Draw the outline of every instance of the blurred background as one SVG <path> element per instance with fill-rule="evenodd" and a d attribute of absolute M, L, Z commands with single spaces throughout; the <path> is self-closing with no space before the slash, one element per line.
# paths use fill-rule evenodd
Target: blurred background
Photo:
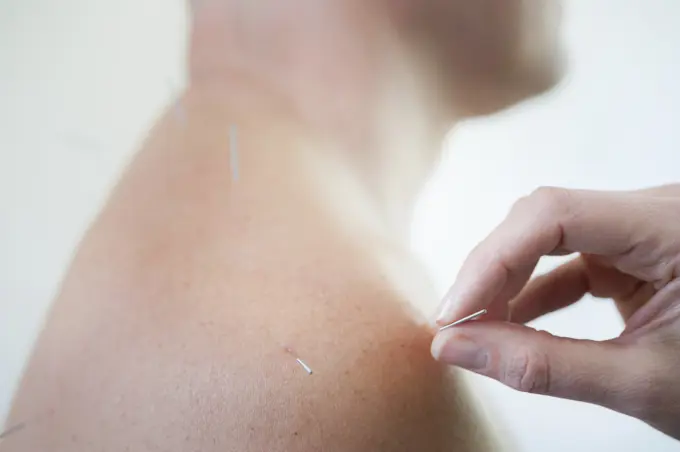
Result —
<path fill-rule="evenodd" d="M 184 0 L 0 0 L 0 421 L 4 418 L 23 366 L 76 244 L 152 122 L 183 87 L 187 21 Z M 564 36 L 570 59 L 569 75 L 559 88 L 548 95 L 490 118 L 471 121 L 455 128 L 446 147 L 450 148 L 421 200 L 413 234 L 414 245 L 432 271 L 435 282 L 443 295 L 469 250 L 501 220 L 515 199 L 542 185 L 603 189 L 630 189 L 680 180 L 680 2 L 673 0 L 566 0 Z M 486 379 L 470 377 L 483 406 L 503 422 L 502 428 L 517 441 L 520 451 L 676 451 L 680 445 L 640 422 L 594 406 L 515 393 Z M 575 306 L 537 321 L 535 327 L 568 337 L 603 339 L 616 336 L 623 327 L 612 305 L 606 301 L 587 299 Z M 538 271 L 545 271 L 559 262 L 553 259 L 542 263 Z"/>

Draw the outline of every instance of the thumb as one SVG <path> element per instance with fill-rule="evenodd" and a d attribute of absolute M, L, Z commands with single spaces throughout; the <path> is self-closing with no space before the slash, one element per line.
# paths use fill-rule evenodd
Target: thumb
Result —
<path fill-rule="evenodd" d="M 642 388 L 639 382 L 645 380 L 645 373 L 649 370 L 634 345 L 627 345 L 613 341 L 599 342 L 561 338 L 520 325 L 491 321 L 473 323 L 439 332 L 432 343 L 432 355 L 440 362 L 461 367 L 497 380 L 510 387 L 520 391 L 547 395 L 593 403 L 623 412 L 629 412 L 632 407 L 639 406 Z"/>

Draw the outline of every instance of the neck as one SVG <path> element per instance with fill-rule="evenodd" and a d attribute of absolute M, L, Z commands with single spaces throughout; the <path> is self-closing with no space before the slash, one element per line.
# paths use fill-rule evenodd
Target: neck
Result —
<path fill-rule="evenodd" d="M 385 27 L 363 26 L 364 21 L 346 12 L 311 6 L 308 14 L 328 15 L 315 21 L 306 18 L 298 22 L 323 23 L 325 27 L 306 30 L 291 28 L 282 23 L 247 24 L 249 18 L 254 20 L 245 3 L 238 7 L 206 7 L 195 11 L 190 63 L 192 91 L 208 94 L 212 101 L 227 105 L 229 120 L 246 133 L 262 133 L 271 144 L 297 155 L 292 161 L 312 162 L 320 176 L 311 190 L 334 191 L 339 198 L 345 192 L 355 193 L 367 215 L 371 212 L 386 230 L 405 238 L 416 197 L 440 155 L 442 141 L 450 123 L 428 89 L 428 75 L 413 69 L 419 67 Z M 277 42 L 277 30 L 290 42 Z M 267 151 L 260 158 L 272 158 Z"/>

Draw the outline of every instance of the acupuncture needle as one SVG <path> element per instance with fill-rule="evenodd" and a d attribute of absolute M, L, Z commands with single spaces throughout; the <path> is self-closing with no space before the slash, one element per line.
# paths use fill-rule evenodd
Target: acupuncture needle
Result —
<path fill-rule="evenodd" d="M 307 375 L 312 375 L 313 371 L 310 367 L 310 366 L 305 363 L 292 349 L 288 347 L 284 347 L 284 350 L 295 359 L 298 364 L 309 374 Z"/>
<path fill-rule="evenodd" d="M 482 309 L 482 310 L 458 320 L 452 323 L 447 325 L 440 328 L 439 331 L 442 331 L 462 324 L 470 321 L 475 320 L 484 315 L 487 314 L 487 309 Z"/>
<path fill-rule="evenodd" d="M 238 141 L 237 134 L 238 130 L 236 125 L 231 124 L 229 131 L 230 165 L 232 173 L 232 182 L 238 182 L 239 176 L 239 164 Z"/>
<path fill-rule="evenodd" d="M 0 434 L 0 443 L 10 436 L 21 431 L 22 430 L 26 427 L 26 422 L 22 422 L 11 427 L 1 433 Z"/>

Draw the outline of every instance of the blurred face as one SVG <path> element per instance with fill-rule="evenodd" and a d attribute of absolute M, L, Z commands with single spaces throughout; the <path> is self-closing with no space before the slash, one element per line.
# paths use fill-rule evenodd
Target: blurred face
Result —
<path fill-rule="evenodd" d="M 275 74 L 279 84 L 305 98 L 329 98 L 328 87 L 333 86 L 338 98 L 325 104 L 338 106 L 353 102 L 357 98 L 368 98 L 371 92 L 356 92 L 380 71 L 381 57 L 385 55 L 385 41 L 406 52 L 407 61 L 421 73 L 430 103 L 455 119 L 465 116 L 489 113 L 545 91 L 557 82 L 561 74 L 561 55 L 559 43 L 560 0 L 295 0 L 193 0 L 195 19 L 195 44 L 192 56 L 195 61 L 203 59 L 212 62 L 205 67 L 214 71 L 215 62 L 242 53 L 242 60 L 275 64 L 274 70 L 260 64 L 257 71 Z"/>
<path fill-rule="evenodd" d="M 383 6 L 407 41 L 415 45 L 414 49 L 419 58 L 424 58 L 424 64 L 431 64 L 435 75 L 456 104 L 464 106 L 471 114 L 482 113 L 508 105 L 551 88 L 560 78 L 562 62 L 559 41 L 560 3 L 556 0 L 384 0 Z"/>

